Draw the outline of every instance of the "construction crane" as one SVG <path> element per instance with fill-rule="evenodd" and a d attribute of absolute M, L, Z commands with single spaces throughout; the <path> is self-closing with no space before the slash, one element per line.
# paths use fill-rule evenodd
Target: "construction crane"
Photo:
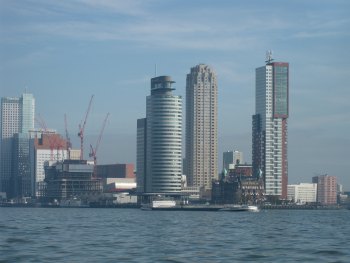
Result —
<path fill-rule="evenodd" d="M 89 103 L 88 108 L 86 112 L 85 117 L 83 124 L 79 124 L 79 128 L 78 137 L 80 137 L 81 144 L 80 151 L 80 160 L 83 160 L 84 142 L 84 132 L 86 124 L 87 119 L 91 108 L 92 102 L 94 95 L 92 95 Z"/>
<path fill-rule="evenodd" d="M 66 147 L 68 158 L 69 160 L 70 158 L 70 151 L 72 146 L 69 135 L 68 131 L 67 116 L 68 115 L 64 114 L 65 131 L 66 141 Z"/>
<path fill-rule="evenodd" d="M 97 153 L 102 137 L 104 131 L 109 115 L 109 113 L 108 112 L 104 120 L 99 136 L 96 142 L 95 149 L 90 143 L 90 151 L 89 156 L 92 157 L 93 157 L 94 163 L 94 177 L 96 177 L 97 161 Z"/>

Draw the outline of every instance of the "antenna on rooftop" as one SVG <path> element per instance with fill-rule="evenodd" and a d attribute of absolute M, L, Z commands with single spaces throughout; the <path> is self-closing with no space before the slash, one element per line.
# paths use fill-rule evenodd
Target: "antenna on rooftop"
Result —
<path fill-rule="evenodd" d="M 273 61 L 272 54 L 272 50 L 268 50 L 267 52 L 266 50 L 266 61 L 264 61 L 268 64 L 272 62 Z"/>
<path fill-rule="evenodd" d="M 155 64 L 155 77 L 157 77 L 157 64 Z"/>

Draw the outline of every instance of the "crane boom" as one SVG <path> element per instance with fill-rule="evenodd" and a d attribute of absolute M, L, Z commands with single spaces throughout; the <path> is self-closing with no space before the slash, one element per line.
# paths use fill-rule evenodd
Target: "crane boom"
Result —
<path fill-rule="evenodd" d="M 107 121 L 108 117 L 109 117 L 109 113 L 108 112 L 104 120 L 100 133 L 98 139 L 96 143 L 95 150 L 95 154 L 97 153 L 102 137 Z"/>
<path fill-rule="evenodd" d="M 70 159 L 70 150 L 72 146 L 69 135 L 68 128 L 67 120 L 67 116 L 68 115 L 64 114 L 65 131 L 66 141 L 66 148 L 68 156 L 68 159 Z"/>
<path fill-rule="evenodd" d="M 84 121 L 82 125 L 80 123 L 79 128 L 78 137 L 80 137 L 81 144 L 80 151 L 81 149 L 80 155 L 80 159 L 83 160 L 84 141 L 84 132 L 88 116 L 91 108 L 92 102 L 94 95 L 92 95 L 89 103 L 88 108 L 86 112 Z"/>
<path fill-rule="evenodd" d="M 92 157 L 93 157 L 94 163 L 94 177 L 96 177 L 97 165 L 97 152 L 101 141 L 106 124 L 109 116 L 109 114 L 108 112 L 104 120 L 99 136 L 96 142 L 96 144 L 95 149 L 90 143 L 90 152 L 89 156 Z"/>

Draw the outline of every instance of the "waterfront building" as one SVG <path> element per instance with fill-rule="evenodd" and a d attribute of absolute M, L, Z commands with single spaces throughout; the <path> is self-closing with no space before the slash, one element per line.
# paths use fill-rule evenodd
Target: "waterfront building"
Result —
<path fill-rule="evenodd" d="M 66 200 L 80 199 L 86 201 L 91 200 L 103 192 L 102 183 L 101 179 L 93 177 L 94 168 L 94 164 L 85 160 L 65 160 L 61 161 L 45 161 L 45 176 L 46 188 L 44 192 L 44 198 L 47 201 L 51 201 L 56 200 L 60 202 Z"/>
<path fill-rule="evenodd" d="M 25 93 L 18 97 L 13 98 L 9 97 L 5 97 L 1 98 L 1 128 L 0 163 L 0 192 L 6 192 L 7 197 L 16 197 L 16 195 L 22 195 L 22 191 L 18 188 L 23 184 L 25 194 L 28 193 L 29 186 L 28 167 L 30 164 L 29 148 L 30 142 L 30 138 L 28 135 L 29 130 L 34 129 L 34 122 L 35 100 L 32 94 Z M 18 181 L 18 180 L 23 178 L 24 182 Z"/>
<path fill-rule="evenodd" d="M 200 64 L 192 68 L 186 79 L 186 164 L 186 169 L 187 181 L 189 186 L 202 187 L 210 191 L 213 179 L 218 179 L 217 132 L 217 81 L 216 74 L 208 65 Z"/>
<path fill-rule="evenodd" d="M 255 111 L 255 115 L 253 115 L 252 130 L 252 147 L 253 175 L 257 176 L 260 175 L 264 177 L 266 195 L 271 196 L 277 196 L 283 199 L 287 198 L 288 166 L 287 143 L 287 121 L 289 114 L 289 64 L 285 62 L 274 62 L 269 54 L 265 65 L 256 69 Z"/>
<path fill-rule="evenodd" d="M 97 165 L 97 176 L 101 178 L 135 178 L 134 169 L 134 164 L 105 164 L 103 165 Z"/>
<path fill-rule="evenodd" d="M 317 184 L 317 202 L 323 205 L 333 205 L 337 204 L 337 180 L 336 176 L 322 175 L 318 176 L 316 176 L 312 178 L 312 182 Z"/>
<path fill-rule="evenodd" d="M 35 131 L 34 144 L 34 164 L 32 165 L 33 169 L 34 187 L 34 192 L 35 197 L 43 197 L 43 191 L 45 188 L 45 184 L 44 180 L 45 178 L 45 174 L 44 165 L 46 161 L 58 161 L 62 160 L 67 159 L 68 156 L 67 149 L 65 149 L 66 144 L 66 140 L 54 131 L 45 131 L 47 132 L 39 131 Z"/>
<path fill-rule="evenodd" d="M 256 204 L 261 203 L 264 199 L 264 185 L 263 178 L 250 177 L 240 177 L 242 176 L 235 177 L 227 176 L 219 180 L 214 180 L 212 183 L 212 192 L 211 199 L 212 203 L 221 204 Z"/>
<path fill-rule="evenodd" d="M 16 133 L 13 137 L 12 151 L 13 155 L 12 164 L 12 196 L 17 198 L 34 196 L 34 184 L 35 180 L 33 176 L 32 169 L 34 161 L 33 150 L 33 139 L 30 140 L 29 133 Z"/>
<path fill-rule="evenodd" d="M 139 119 L 137 125 L 137 174 L 138 192 L 145 194 L 167 194 L 169 195 L 181 193 L 182 157 L 182 98 L 172 93 L 174 89 L 172 85 L 174 82 L 170 76 L 160 76 L 151 79 L 151 95 L 147 96 L 146 105 L 146 119 Z"/>
<path fill-rule="evenodd" d="M 136 163 L 137 169 L 136 173 L 137 185 L 137 191 L 140 195 L 141 194 L 145 192 L 146 168 L 146 143 L 147 135 L 146 118 L 142 118 L 137 120 L 137 150 Z"/>
<path fill-rule="evenodd" d="M 303 204 L 308 203 L 314 203 L 316 202 L 317 192 L 317 184 L 315 183 L 302 183 L 298 184 L 288 185 L 288 191 L 287 200 L 291 200 L 295 203 Z"/>

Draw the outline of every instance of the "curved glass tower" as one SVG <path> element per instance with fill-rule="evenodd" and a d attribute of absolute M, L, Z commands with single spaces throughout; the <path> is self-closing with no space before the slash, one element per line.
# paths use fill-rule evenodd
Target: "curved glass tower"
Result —
<path fill-rule="evenodd" d="M 146 159 L 146 171 L 144 183 L 144 192 L 149 193 L 167 193 L 169 194 L 181 192 L 182 158 L 182 100 L 181 96 L 177 96 L 172 93 L 174 89 L 171 85 L 175 82 L 168 76 L 160 76 L 151 79 L 151 95 L 147 97 L 146 120 Z"/>

